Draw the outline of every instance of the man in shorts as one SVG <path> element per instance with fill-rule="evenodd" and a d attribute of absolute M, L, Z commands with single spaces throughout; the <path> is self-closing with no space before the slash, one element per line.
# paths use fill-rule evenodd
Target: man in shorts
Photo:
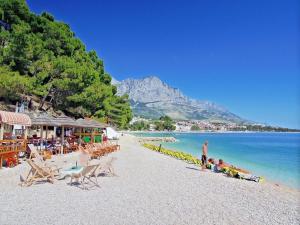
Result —
<path fill-rule="evenodd" d="M 206 169 L 207 161 L 208 145 L 208 141 L 205 141 L 203 145 L 202 146 L 202 155 L 201 159 L 202 165 L 202 171 L 204 171 L 205 167 Z"/>

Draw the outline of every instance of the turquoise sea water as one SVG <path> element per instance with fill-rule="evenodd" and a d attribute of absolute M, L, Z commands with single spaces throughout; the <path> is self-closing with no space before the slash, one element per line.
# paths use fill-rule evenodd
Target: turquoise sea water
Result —
<path fill-rule="evenodd" d="M 200 158 L 202 143 L 207 139 L 209 143 L 209 157 L 217 159 L 221 158 L 227 162 L 234 165 L 251 171 L 253 175 L 263 176 L 268 180 L 277 183 L 286 185 L 295 188 L 300 189 L 300 133 L 138 133 L 137 136 L 173 136 L 180 141 L 173 143 L 162 143 L 162 146 L 170 149 L 184 151 L 196 156 Z"/>

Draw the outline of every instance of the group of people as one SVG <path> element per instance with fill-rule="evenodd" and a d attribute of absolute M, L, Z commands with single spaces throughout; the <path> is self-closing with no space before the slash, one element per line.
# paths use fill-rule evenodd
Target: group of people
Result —
<path fill-rule="evenodd" d="M 201 161 L 202 163 L 201 168 L 203 172 L 205 168 L 207 168 L 208 163 L 214 165 L 216 169 L 220 171 L 221 170 L 225 167 L 227 167 L 230 165 L 226 163 L 221 159 L 219 159 L 218 162 L 212 158 L 207 159 L 208 151 L 208 141 L 205 141 L 203 145 L 202 146 L 202 152 Z"/>
<path fill-rule="evenodd" d="M 237 171 L 247 174 L 249 173 L 249 171 L 239 168 L 237 168 L 232 165 L 230 165 L 226 163 L 221 159 L 218 160 L 218 161 L 212 158 L 207 159 L 208 153 L 208 141 L 205 141 L 203 145 L 202 146 L 202 150 L 201 161 L 202 163 L 201 168 L 203 172 L 204 170 L 204 169 L 208 168 L 208 164 L 215 172 L 221 171 L 226 167 L 231 167 L 235 169 Z"/>

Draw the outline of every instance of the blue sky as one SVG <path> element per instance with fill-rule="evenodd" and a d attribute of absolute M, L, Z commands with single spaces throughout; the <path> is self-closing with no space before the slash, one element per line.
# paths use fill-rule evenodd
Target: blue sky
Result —
<path fill-rule="evenodd" d="M 168 0 L 161 1 L 155 0 L 100 1 L 93 0 L 80 1 L 64 0 L 27 0 L 31 10 L 37 13 L 47 11 L 54 15 L 56 19 L 61 20 L 69 24 L 77 36 L 84 42 L 88 49 L 95 49 L 99 56 L 104 60 L 106 71 L 119 80 L 130 77 L 139 78 L 151 75 L 156 75 L 172 86 L 181 89 L 187 96 L 204 100 L 210 100 L 224 106 L 233 112 L 248 119 L 266 123 L 294 128 L 300 128 L 300 64 L 299 5 L 297 0 L 229 0 L 225 1 L 219 0 L 186 1 Z"/>

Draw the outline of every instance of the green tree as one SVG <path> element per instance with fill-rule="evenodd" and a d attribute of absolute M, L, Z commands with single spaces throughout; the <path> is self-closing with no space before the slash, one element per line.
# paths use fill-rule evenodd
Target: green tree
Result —
<path fill-rule="evenodd" d="M 0 78 L 1 76 L 0 83 L 0 99 L 7 102 L 14 102 L 20 99 L 22 94 L 26 94 L 30 92 L 31 88 L 31 85 L 30 78 L 25 76 L 21 76 L 18 72 L 14 72 L 10 71 L 7 67 L 0 66 Z"/>
<path fill-rule="evenodd" d="M 75 35 L 68 25 L 62 22 L 55 21 L 55 18 L 51 14 L 44 12 L 40 15 L 32 14 L 24 0 L 0 0 L 0 11 L 4 11 L 4 20 L 11 25 L 11 29 L 7 31 L 1 31 L 0 36 L 0 66 L 4 66 L 10 70 L 16 72 L 11 79 L 7 80 L 8 75 L 1 75 L 0 81 L 7 91 L 11 86 L 11 91 L 15 93 L 11 99 L 16 99 L 20 91 L 41 97 L 41 107 L 48 96 L 51 96 L 51 102 L 54 109 L 64 111 L 66 114 L 78 117 L 90 116 L 103 121 L 107 119 L 113 124 L 122 128 L 126 127 L 132 118 L 132 114 L 127 96 L 116 96 L 116 86 L 111 85 L 111 76 L 105 72 L 103 62 L 97 55 L 95 51 L 87 51 L 84 45 Z M 17 77 L 25 84 L 21 87 L 9 82 Z M 17 81 L 16 84 L 21 85 Z"/>
<path fill-rule="evenodd" d="M 191 130 L 192 131 L 199 131 L 200 129 L 198 125 L 192 125 Z"/>
<path fill-rule="evenodd" d="M 168 131 L 172 131 L 176 129 L 176 125 L 175 127 L 174 122 L 169 116 L 164 116 L 160 117 L 159 121 L 155 121 L 155 129 L 159 131 L 167 130 Z"/>
<path fill-rule="evenodd" d="M 133 124 L 131 124 L 129 128 L 132 130 L 136 131 L 149 130 L 150 128 L 150 127 L 149 123 L 148 123 L 144 121 L 138 121 L 134 122 Z"/>

